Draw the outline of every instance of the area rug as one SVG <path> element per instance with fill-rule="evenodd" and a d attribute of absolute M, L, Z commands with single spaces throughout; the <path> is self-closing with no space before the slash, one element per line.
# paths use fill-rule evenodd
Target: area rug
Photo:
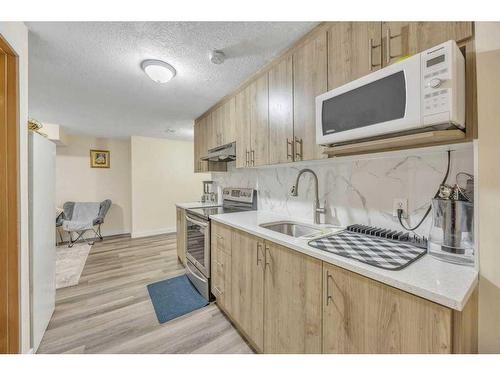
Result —
<path fill-rule="evenodd" d="M 82 243 L 80 244 L 75 244 L 71 249 L 66 246 L 62 246 L 56 247 L 56 289 L 58 289 L 73 286 L 78 284 L 89 253 L 92 246 L 86 243 Z"/>
<path fill-rule="evenodd" d="M 178 317 L 208 305 L 208 301 L 196 290 L 189 280 L 186 275 L 180 276 L 154 283 L 146 285 L 159 322 L 161 324 Z"/>

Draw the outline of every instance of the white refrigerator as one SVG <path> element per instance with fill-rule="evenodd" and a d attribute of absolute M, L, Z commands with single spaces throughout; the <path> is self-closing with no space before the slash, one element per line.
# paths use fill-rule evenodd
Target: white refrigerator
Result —
<path fill-rule="evenodd" d="M 31 339 L 34 352 L 36 352 L 44 334 L 55 308 L 55 277 L 56 255 L 55 232 L 55 212 L 56 208 L 55 197 L 55 168 L 56 146 L 52 141 L 36 133 L 29 132 L 29 202 L 30 224 L 30 287 L 31 309 Z"/>

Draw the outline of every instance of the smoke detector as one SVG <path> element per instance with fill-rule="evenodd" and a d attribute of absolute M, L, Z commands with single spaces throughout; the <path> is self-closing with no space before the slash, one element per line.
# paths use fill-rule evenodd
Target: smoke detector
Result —
<path fill-rule="evenodd" d="M 209 58 L 212 63 L 217 65 L 222 64 L 225 60 L 225 53 L 219 50 L 214 50 L 209 53 Z"/>

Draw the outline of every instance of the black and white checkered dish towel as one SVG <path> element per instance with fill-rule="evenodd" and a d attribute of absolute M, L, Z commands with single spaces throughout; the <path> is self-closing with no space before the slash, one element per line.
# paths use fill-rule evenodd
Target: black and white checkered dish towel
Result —
<path fill-rule="evenodd" d="M 313 247 L 345 257 L 350 258 L 381 268 L 391 270 L 401 270 L 426 253 L 426 249 L 419 248 L 410 244 L 346 231 L 329 236 L 310 241 L 308 244 Z"/>

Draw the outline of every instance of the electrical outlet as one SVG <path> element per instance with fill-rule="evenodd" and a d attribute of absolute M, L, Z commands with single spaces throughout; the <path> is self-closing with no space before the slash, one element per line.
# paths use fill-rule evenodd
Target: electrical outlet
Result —
<path fill-rule="evenodd" d="M 393 201 L 393 215 L 394 217 L 398 217 L 397 209 L 402 209 L 403 211 L 402 217 L 404 218 L 408 218 L 408 200 L 405 198 L 395 198 Z"/>

